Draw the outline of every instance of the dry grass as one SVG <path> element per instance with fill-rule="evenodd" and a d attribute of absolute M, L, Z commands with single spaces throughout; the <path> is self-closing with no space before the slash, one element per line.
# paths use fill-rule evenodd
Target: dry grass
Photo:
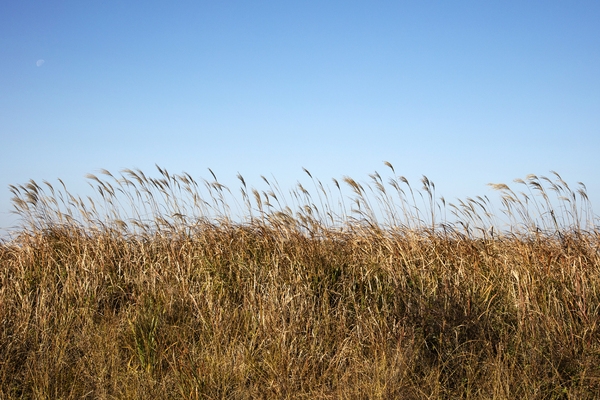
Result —
<path fill-rule="evenodd" d="M 386 182 L 375 172 L 366 185 L 347 177 L 332 190 L 308 174 L 315 188 L 311 193 L 300 184 L 287 195 L 266 178 L 266 191 L 249 188 L 241 175 L 241 201 L 215 179 L 199 185 L 188 175 L 172 175 L 159 167 L 160 178 L 148 178 L 140 171 L 125 170 L 118 178 L 105 171 L 106 179 L 88 176 L 99 196 L 82 199 L 44 182 L 11 187 L 16 212 L 21 216 L 22 226 L 10 241 L 0 243 L 0 398 L 112 399 L 159 398 L 210 399 L 232 398 L 383 399 L 463 398 L 592 399 L 600 394 L 600 234 L 583 185 L 573 191 L 556 173 L 555 180 L 532 176 L 519 182 L 526 191 L 517 193 L 502 183 L 493 186 L 500 191 L 501 208 L 496 214 L 487 198 L 466 199 L 454 205 L 437 198 L 434 185 L 424 176 L 422 190 L 415 190 L 387 164 L 394 175 Z"/>

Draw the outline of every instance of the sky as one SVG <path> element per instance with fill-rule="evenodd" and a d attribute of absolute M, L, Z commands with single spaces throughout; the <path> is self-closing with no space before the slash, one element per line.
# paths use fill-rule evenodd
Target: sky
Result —
<path fill-rule="evenodd" d="M 569 183 L 585 182 L 596 213 L 600 213 L 600 160 L 600 3 L 596 1 L 270 1 L 124 1 L 25 0 L 1 2 L 0 13 L 0 230 L 16 225 L 8 185 L 62 179 L 74 194 L 89 191 L 85 175 L 105 168 L 112 172 L 135 167 L 156 176 L 155 163 L 173 173 L 187 172 L 198 179 L 210 178 L 209 167 L 225 185 L 238 189 L 238 171 L 250 185 L 261 186 L 260 176 L 275 177 L 284 190 L 307 178 L 303 167 L 324 182 L 347 175 L 362 183 L 373 172 L 387 173 L 386 160 L 418 187 L 421 176 L 425 174 L 448 201 L 478 195 L 495 196 L 486 183 L 509 183 L 528 174 L 547 175 L 554 169 Z"/>

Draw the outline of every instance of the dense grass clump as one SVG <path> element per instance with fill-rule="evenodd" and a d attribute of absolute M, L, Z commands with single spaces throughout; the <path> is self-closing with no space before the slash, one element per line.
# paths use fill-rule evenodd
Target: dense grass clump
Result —
<path fill-rule="evenodd" d="M 455 205 L 436 197 L 434 184 L 423 176 L 423 190 L 413 190 L 405 178 L 393 175 L 386 183 L 376 172 L 364 186 L 350 178 L 334 182 L 338 197 L 315 178 L 312 194 L 300 184 L 287 195 L 264 177 L 268 190 L 249 189 L 241 175 L 241 202 L 215 179 L 200 186 L 188 175 L 172 175 L 159 167 L 160 178 L 148 178 L 140 171 L 125 170 L 118 178 L 105 171 L 108 180 L 88 176 L 99 196 L 82 199 L 44 182 L 11 187 L 22 227 L 0 246 L 0 398 L 123 399 L 353 398 L 593 399 L 600 391 L 600 234 L 583 186 L 574 191 L 555 173 L 556 180 L 533 176 L 519 182 L 527 191 L 519 193 L 500 183 L 492 186 L 500 191 L 500 212 L 494 213 L 488 198 L 467 199 Z"/>

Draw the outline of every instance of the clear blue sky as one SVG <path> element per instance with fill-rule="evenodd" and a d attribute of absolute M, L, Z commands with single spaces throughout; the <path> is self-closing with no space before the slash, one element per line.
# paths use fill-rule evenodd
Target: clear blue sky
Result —
<path fill-rule="evenodd" d="M 85 174 L 105 168 L 115 172 L 123 168 L 139 168 L 153 175 L 155 162 L 175 173 L 185 171 L 198 178 L 209 178 L 210 167 L 222 182 L 237 188 L 237 171 L 251 184 L 260 185 L 260 175 L 275 176 L 284 189 L 305 177 L 302 166 L 324 181 L 348 175 L 365 182 L 369 173 L 386 170 L 382 163 L 385 159 L 416 185 L 424 173 L 448 200 L 491 193 L 486 182 L 510 182 L 531 173 L 545 175 L 556 169 L 568 183 L 585 182 L 597 214 L 600 210 L 599 153 L 600 143 L 600 2 L 594 1 L 209 1 L 21 1 L 3 1 L 0 9 L 0 229 L 13 223 L 8 185 L 62 178 L 75 193 L 86 190 Z"/>

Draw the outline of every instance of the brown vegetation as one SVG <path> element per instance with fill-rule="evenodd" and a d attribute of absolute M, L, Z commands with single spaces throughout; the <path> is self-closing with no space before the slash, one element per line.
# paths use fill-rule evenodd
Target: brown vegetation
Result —
<path fill-rule="evenodd" d="M 205 194 L 188 174 L 174 176 L 160 168 L 161 179 L 148 178 L 140 171 L 125 170 L 118 178 L 104 171 L 111 181 L 89 176 L 100 198 L 78 198 L 45 182 L 46 190 L 34 182 L 10 188 L 23 225 L 10 241 L 0 242 L 0 398 L 110 399 L 161 398 L 208 399 L 234 398 L 381 399 L 465 398 L 590 399 L 600 394 L 600 236 L 583 187 L 573 192 L 557 174 L 555 181 L 531 176 L 521 182 L 528 192 L 517 193 L 504 184 L 493 185 L 501 192 L 501 210 L 496 216 L 488 198 L 467 199 L 454 206 L 436 198 L 434 185 L 423 176 L 423 190 L 414 192 L 405 178 L 393 176 L 387 183 L 376 172 L 367 186 L 345 177 L 350 199 L 336 180 L 339 201 L 316 179 L 313 195 L 300 184 L 287 197 L 264 177 L 268 190 L 248 189 L 242 177 L 242 218 L 233 216 L 227 188 L 215 181 L 204 181 Z M 557 193 L 555 201 L 547 190 Z"/>

